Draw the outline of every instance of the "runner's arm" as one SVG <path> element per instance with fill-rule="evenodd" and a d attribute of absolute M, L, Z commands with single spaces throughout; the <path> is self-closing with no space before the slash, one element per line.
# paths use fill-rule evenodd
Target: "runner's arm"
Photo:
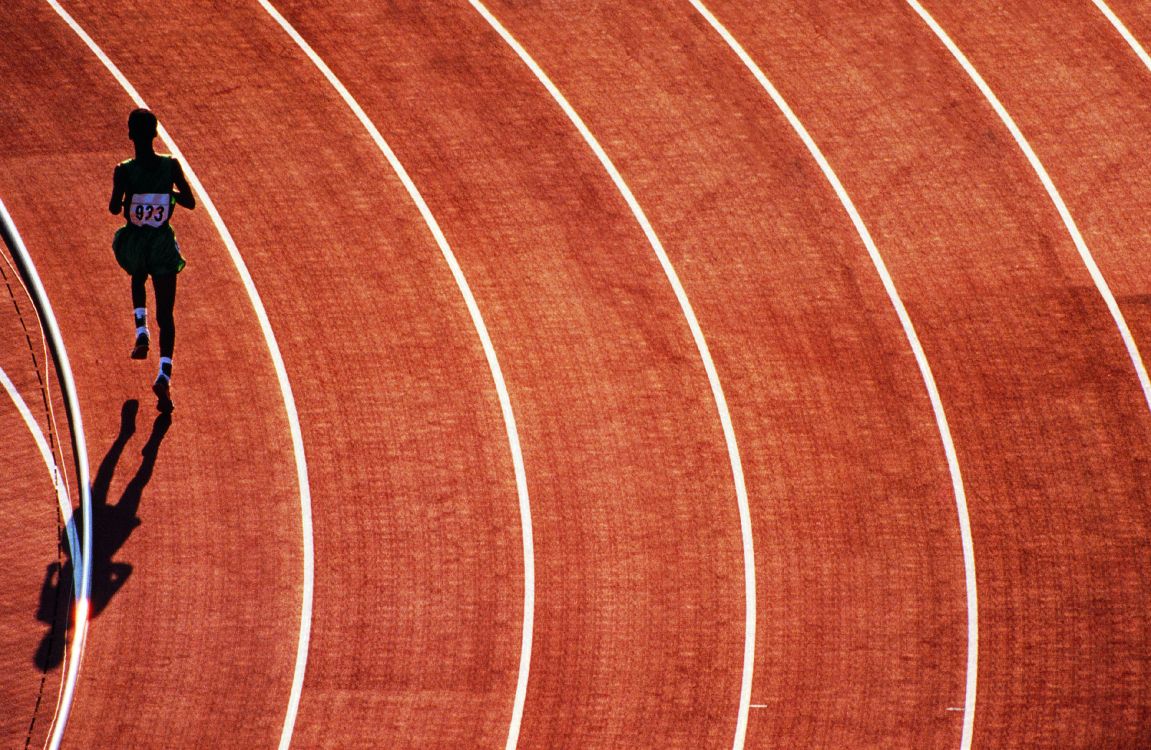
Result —
<path fill-rule="evenodd" d="M 190 188 L 184 175 L 180 161 L 174 160 L 173 181 L 177 190 L 172 193 L 173 198 L 176 204 L 188 209 L 194 209 L 196 205 L 195 197 Z"/>
<path fill-rule="evenodd" d="M 109 211 L 113 214 L 120 214 L 123 208 L 125 196 L 120 167 L 118 166 L 114 169 L 112 193 L 109 204 Z"/>

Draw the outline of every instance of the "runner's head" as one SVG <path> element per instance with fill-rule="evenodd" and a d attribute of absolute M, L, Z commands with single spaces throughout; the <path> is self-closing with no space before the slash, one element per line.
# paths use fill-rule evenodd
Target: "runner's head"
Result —
<path fill-rule="evenodd" d="M 128 118 L 128 127 L 129 139 L 136 143 L 144 142 L 149 143 L 157 136 L 157 117 L 147 109 L 140 108 L 132 111 Z"/>

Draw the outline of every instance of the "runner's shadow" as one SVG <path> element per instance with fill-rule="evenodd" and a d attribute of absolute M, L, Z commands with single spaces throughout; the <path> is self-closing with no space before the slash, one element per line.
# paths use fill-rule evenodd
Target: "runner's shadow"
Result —
<path fill-rule="evenodd" d="M 90 618 L 99 616 L 111 599 L 123 586 L 133 569 L 130 563 L 112 559 L 142 521 L 137 515 L 144 490 L 152 476 L 161 443 L 171 425 L 172 413 L 161 413 L 155 418 L 150 436 L 141 451 L 141 463 L 114 506 L 108 503 L 108 490 L 125 448 L 135 431 L 139 402 L 129 399 L 122 406 L 119 432 L 101 462 L 93 481 L 91 494 L 92 510 L 92 576 Z M 50 626 L 33 658 L 36 664 L 43 672 L 56 667 L 63 661 L 64 621 L 71 615 L 70 598 L 72 592 L 73 568 L 70 552 L 65 542 L 64 547 L 66 558 L 65 563 L 53 562 L 48 566 L 42 588 L 37 618 Z"/>

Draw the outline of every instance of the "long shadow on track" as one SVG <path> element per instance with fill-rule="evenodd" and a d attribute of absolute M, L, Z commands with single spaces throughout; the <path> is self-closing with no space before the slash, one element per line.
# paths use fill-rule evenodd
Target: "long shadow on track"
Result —
<path fill-rule="evenodd" d="M 152 476 L 161 443 L 171 425 L 171 413 L 160 413 L 153 423 L 151 434 L 141 451 L 142 462 L 114 506 L 107 503 L 108 490 L 126 445 L 135 432 L 139 401 L 129 400 L 122 405 L 120 429 L 99 467 L 92 486 L 93 552 L 90 618 L 97 618 L 134 570 L 130 563 L 112 559 L 142 521 L 137 515 L 144 490 Z M 50 626 L 33 658 L 37 667 L 46 672 L 59 666 L 64 655 L 63 620 L 68 616 L 62 612 L 71 593 L 72 561 L 70 557 L 63 562 L 53 562 L 47 568 L 36 618 Z"/>

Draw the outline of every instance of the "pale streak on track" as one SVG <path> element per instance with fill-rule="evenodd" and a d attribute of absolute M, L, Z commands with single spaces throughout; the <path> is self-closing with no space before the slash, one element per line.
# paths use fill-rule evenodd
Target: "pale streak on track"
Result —
<path fill-rule="evenodd" d="M 81 555 L 80 542 L 77 536 L 74 512 L 60 470 L 48 442 L 26 403 L 4 370 L 0 367 L 0 382 L 20 414 L 35 442 L 53 482 L 66 534 L 67 542 L 73 565 L 73 589 L 79 617 L 81 606 L 81 576 L 85 566 Z M 82 653 L 82 646 L 73 649 L 65 678 L 61 686 L 62 695 L 55 708 L 48 747 L 52 750 L 60 747 L 67 717 L 77 681 Z M 86 598 L 82 609 L 87 610 Z M 62 713 L 65 723 L 60 721 Z"/>
<path fill-rule="evenodd" d="M 42 332 L 51 346 L 68 411 L 77 476 L 80 510 L 85 519 L 77 544 L 74 517 L 70 502 L 66 497 L 60 503 L 73 562 L 74 600 L 72 651 L 68 659 L 67 673 L 62 683 L 46 746 L 50 750 L 58 750 L 61 746 L 74 700 L 89 627 L 91 582 L 92 514 L 86 440 L 70 363 L 51 305 L 35 266 L 4 203 L 0 200 L 0 230 L 14 255 L 22 265 L 26 291 L 36 306 Z"/>
<path fill-rule="evenodd" d="M 261 5 L 302 50 L 338 93 L 366 130 L 404 186 L 436 242 L 463 297 L 480 340 L 495 384 L 505 426 L 516 480 L 521 522 L 524 563 L 524 605 L 521 646 L 517 683 L 506 745 L 507 750 L 513 750 L 517 746 L 526 698 L 534 631 L 535 585 L 534 547 L 530 504 L 525 465 L 509 393 L 495 349 L 478 305 L 460 265 L 443 232 L 419 190 L 398 158 L 369 117 L 348 90 L 308 43 L 267 0 L 258 0 Z"/>
<path fill-rule="evenodd" d="M 178 147 L 161 124 L 157 133 L 173 155 L 181 161 L 188 181 L 198 195 L 227 249 L 258 319 L 276 374 L 282 395 L 293 447 L 300 497 L 303 569 L 300 627 L 291 693 L 280 744 L 280 748 L 288 748 L 305 673 L 310 637 L 314 583 L 314 558 L 310 488 L 301 427 L 286 368 L 266 311 L 236 244 L 205 188 Z M 56 0 L 45 0 L 93 52 L 139 108 L 147 108 L 146 103 L 135 88 L 89 35 Z"/>
<path fill-rule="evenodd" d="M 1151 57 L 1142 45 L 1126 26 L 1103 0 L 1093 0 L 1094 5 L 1099 9 L 1122 36 L 1135 53 L 1147 68 L 1151 71 Z"/>
<path fill-rule="evenodd" d="M 756 627 L 756 595 L 755 564 L 751 518 L 743 469 L 732 421 L 720 380 L 700 325 L 681 282 L 661 242 L 641 206 L 604 149 L 566 98 L 526 50 L 486 7 L 477 0 L 468 0 L 473 7 L 515 52 L 550 94 L 576 128 L 610 177 L 632 212 L 653 249 L 672 287 L 691 332 L 708 378 L 726 442 L 739 513 L 743 551 L 745 586 L 745 634 L 742 678 L 733 748 L 740 750 L 745 742 L 753 674 Z"/>
<path fill-rule="evenodd" d="M 5 372 L 0 367 L 0 381 L 19 412 L 32 436 L 52 478 L 65 528 L 69 548 L 74 560 L 74 575 L 78 574 L 80 563 L 80 547 L 75 528 L 74 515 L 65 478 L 56 461 L 49 443 L 22 396 Z M 21 287 L 31 299 L 31 294 L 21 282 Z M 51 428 L 56 422 L 50 414 Z"/>
<path fill-rule="evenodd" d="M 950 472 L 960 528 L 966 587 L 968 632 L 966 677 L 961 750 L 969 750 L 973 739 L 978 667 L 978 604 L 974 549 L 966 494 L 957 454 L 940 393 L 924 349 L 881 254 L 866 225 L 842 183 L 819 147 L 786 101 L 743 47 L 700 0 L 689 0 L 740 59 L 771 98 L 800 138 L 833 188 L 865 246 L 901 323 L 915 357 L 931 403 Z"/>
<path fill-rule="evenodd" d="M 47 440 L 25 401 L 4 370 L 0 367 L 0 382 L 20 414 L 39 451 L 52 479 L 65 529 L 68 545 L 73 561 L 74 577 L 78 575 L 82 565 L 79 543 L 76 533 L 74 515 L 70 500 L 62 478 L 62 474 Z"/>
<path fill-rule="evenodd" d="M 907 0 L 908 4 L 932 30 L 976 85 L 1010 132 L 1039 178 L 1055 206 L 1077 249 L 1083 262 L 1110 312 L 1119 331 L 1140 382 L 1147 404 L 1151 409 L 1151 380 L 1132 334 L 1113 294 L 1097 265 L 1069 210 L 1048 173 L 1022 132 L 1006 109 L 970 61 L 941 26 L 917 0 Z"/>

